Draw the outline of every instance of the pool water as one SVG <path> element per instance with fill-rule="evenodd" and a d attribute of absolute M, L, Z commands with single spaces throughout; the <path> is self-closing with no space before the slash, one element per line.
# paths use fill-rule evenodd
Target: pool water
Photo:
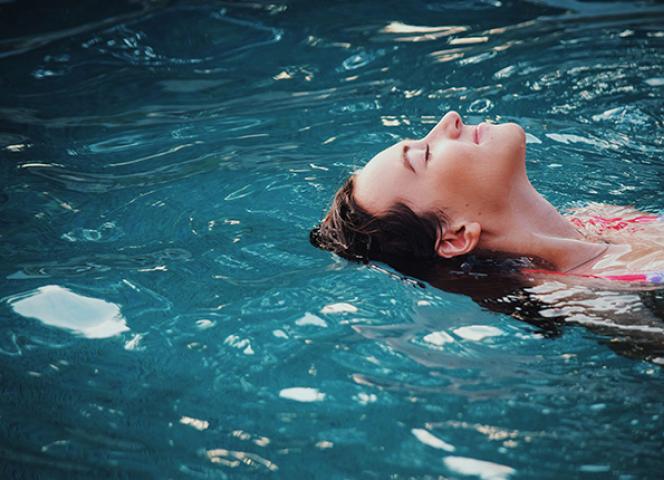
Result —
<path fill-rule="evenodd" d="M 661 291 L 618 292 L 579 286 L 575 292 L 552 283 L 530 291 L 496 293 L 496 282 L 462 288 L 418 282 L 384 265 L 357 265 L 310 246 L 307 237 L 344 177 L 398 138 L 421 136 L 450 108 L 459 111 L 467 123 L 517 121 L 528 133 L 528 172 L 535 186 L 559 209 L 591 202 L 632 205 L 644 211 L 663 214 L 664 7 L 656 2 L 469 0 L 430 2 L 202 1 L 122 2 L 0 2 L 0 256 L 0 386 L 0 470 L 2 478 L 305 478 L 656 479 L 664 468 L 664 299 Z"/>

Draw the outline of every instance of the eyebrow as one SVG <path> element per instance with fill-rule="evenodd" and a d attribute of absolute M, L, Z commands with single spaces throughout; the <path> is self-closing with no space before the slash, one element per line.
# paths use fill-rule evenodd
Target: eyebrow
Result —
<path fill-rule="evenodd" d="M 406 156 L 406 152 L 409 147 L 408 146 L 404 141 L 402 148 L 401 146 L 401 157 L 402 161 L 406 167 L 414 173 L 416 173 L 413 167 L 407 159 Z"/>

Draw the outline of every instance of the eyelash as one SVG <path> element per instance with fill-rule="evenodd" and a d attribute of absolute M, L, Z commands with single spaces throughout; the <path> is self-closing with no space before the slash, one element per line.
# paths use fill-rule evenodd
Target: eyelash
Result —
<path fill-rule="evenodd" d="M 429 144 L 425 144 L 425 164 L 428 163 L 430 156 L 430 151 Z M 405 158 L 407 151 L 411 148 L 407 145 L 404 145 L 403 152 L 402 150 L 402 155 L 404 159 L 406 162 Z"/>

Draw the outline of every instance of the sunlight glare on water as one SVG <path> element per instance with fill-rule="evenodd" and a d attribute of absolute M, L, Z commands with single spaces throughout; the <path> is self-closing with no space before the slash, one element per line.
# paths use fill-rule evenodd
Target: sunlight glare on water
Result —
<path fill-rule="evenodd" d="M 110 337 L 129 330 L 118 306 L 105 301 L 79 295 L 65 288 L 55 285 L 48 285 L 15 299 L 7 300 L 16 313 L 28 318 L 34 318 L 48 325 L 61 328 L 72 330 L 90 338 L 101 338 Z"/>

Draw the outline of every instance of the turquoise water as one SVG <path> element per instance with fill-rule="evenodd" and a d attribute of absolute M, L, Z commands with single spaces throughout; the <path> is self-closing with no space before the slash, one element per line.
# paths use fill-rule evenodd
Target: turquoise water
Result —
<path fill-rule="evenodd" d="M 512 291 L 490 282 L 432 286 L 405 279 L 383 265 L 354 265 L 310 246 L 307 238 L 342 179 L 382 148 L 402 137 L 423 135 L 449 108 L 459 111 L 466 121 L 517 121 L 528 131 L 528 171 L 535 186 L 559 208 L 590 201 L 635 205 L 642 210 L 663 213 L 664 8 L 657 2 L 477 1 L 405 2 L 69 2 L 69 7 L 0 1 L 0 222 L 0 386 L 0 469 L 3 478 L 306 478 L 656 479 L 664 467 L 664 329 L 662 292 L 582 292 L 591 323 L 551 309 L 544 291 Z"/>

